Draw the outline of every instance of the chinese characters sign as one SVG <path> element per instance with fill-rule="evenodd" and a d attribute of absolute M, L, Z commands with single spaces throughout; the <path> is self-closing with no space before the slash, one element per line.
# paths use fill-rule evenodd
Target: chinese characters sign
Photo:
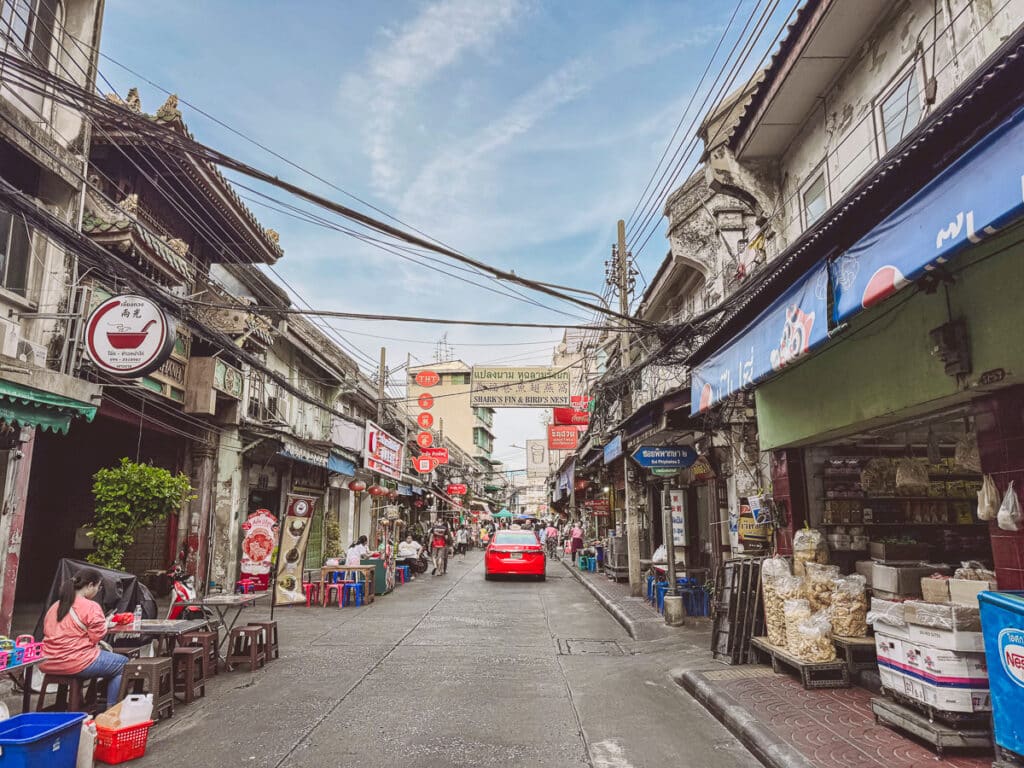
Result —
<path fill-rule="evenodd" d="M 517 408 L 566 407 L 570 406 L 570 371 L 548 367 L 488 367 L 476 366 L 472 368 L 471 385 L 471 406 L 476 407 L 512 407 Z"/>
<path fill-rule="evenodd" d="M 364 468 L 397 480 L 402 476 L 404 446 L 401 441 L 388 433 L 373 422 L 367 421 L 364 448 Z"/>

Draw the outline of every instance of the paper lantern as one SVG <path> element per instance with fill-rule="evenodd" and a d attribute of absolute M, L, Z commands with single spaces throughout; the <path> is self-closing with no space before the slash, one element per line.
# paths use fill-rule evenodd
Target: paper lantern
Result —
<path fill-rule="evenodd" d="M 390 489 L 387 494 L 389 498 L 393 500 L 397 498 L 399 494 L 398 493 L 397 489 Z"/>
<path fill-rule="evenodd" d="M 387 489 L 375 484 L 370 486 L 367 490 L 370 495 L 375 496 L 381 496 L 387 494 Z"/>
<path fill-rule="evenodd" d="M 366 483 L 360 480 L 354 479 L 348 483 L 348 488 L 352 491 L 358 493 L 365 491 L 367 487 Z"/>

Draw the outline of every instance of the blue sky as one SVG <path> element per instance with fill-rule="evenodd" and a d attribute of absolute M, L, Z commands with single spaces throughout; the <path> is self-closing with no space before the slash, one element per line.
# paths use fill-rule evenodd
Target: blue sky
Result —
<path fill-rule="evenodd" d="M 427 233 L 482 260 L 534 278 L 600 292 L 617 219 L 629 217 L 732 10 L 733 2 L 514 0 L 437 0 L 348 3 L 178 0 L 172 3 L 107 0 L 101 51 L 292 160 Z M 251 205 L 262 222 L 280 232 L 285 254 L 276 269 L 314 306 L 327 309 L 538 322 L 566 322 L 566 316 L 471 286 L 336 233 Z M 434 342 L 447 330 L 457 357 L 468 362 L 546 364 L 560 332 L 334 321 L 367 371 L 384 344 L 393 365 L 410 353 L 423 362 L 432 360 Z M 351 201 L 185 107 L 183 116 L 199 140 L 342 202 Z M 523 452 L 507 446 L 543 435 L 539 413 L 531 411 L 499 412 L 497 453 L 511 469 L 523 466 Z M 121 94 L 139 85 L 145 111 L 154 112 L 165 96 L 107 60 L 100 69 Z M 652 276 L 667 250 L 663 223 L 639 260 L 646 277 Z"/>

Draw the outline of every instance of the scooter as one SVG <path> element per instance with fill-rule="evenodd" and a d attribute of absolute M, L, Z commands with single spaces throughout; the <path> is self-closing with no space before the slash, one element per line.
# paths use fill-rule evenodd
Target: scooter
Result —
<path fill-rule="evenodd" d="M 206 619 L 212 617 L 212 613 L 201 607 L 186 604 L 196 599 L 197 595 L 194 585 L 194 579 L 191 575 L 186 577 L 184 570 L 179 566 L 177 566 L 171 571 L 170 575 L 173 580 L 172 591 L 173 598 L 167 619 L 183 619 L 187 620 L 200 619 Z"/>

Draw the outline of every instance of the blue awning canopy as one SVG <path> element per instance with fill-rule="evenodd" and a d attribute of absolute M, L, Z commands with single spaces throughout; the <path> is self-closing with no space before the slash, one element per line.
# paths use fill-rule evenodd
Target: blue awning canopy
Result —
<path fill-rule="evenodd" d="M 348 476 L 355 476 L 356 467 L 354 462 L 344 457 L 333 451 L 328 454 L 328 460 L 327 467 L 329 471 Z"/>

